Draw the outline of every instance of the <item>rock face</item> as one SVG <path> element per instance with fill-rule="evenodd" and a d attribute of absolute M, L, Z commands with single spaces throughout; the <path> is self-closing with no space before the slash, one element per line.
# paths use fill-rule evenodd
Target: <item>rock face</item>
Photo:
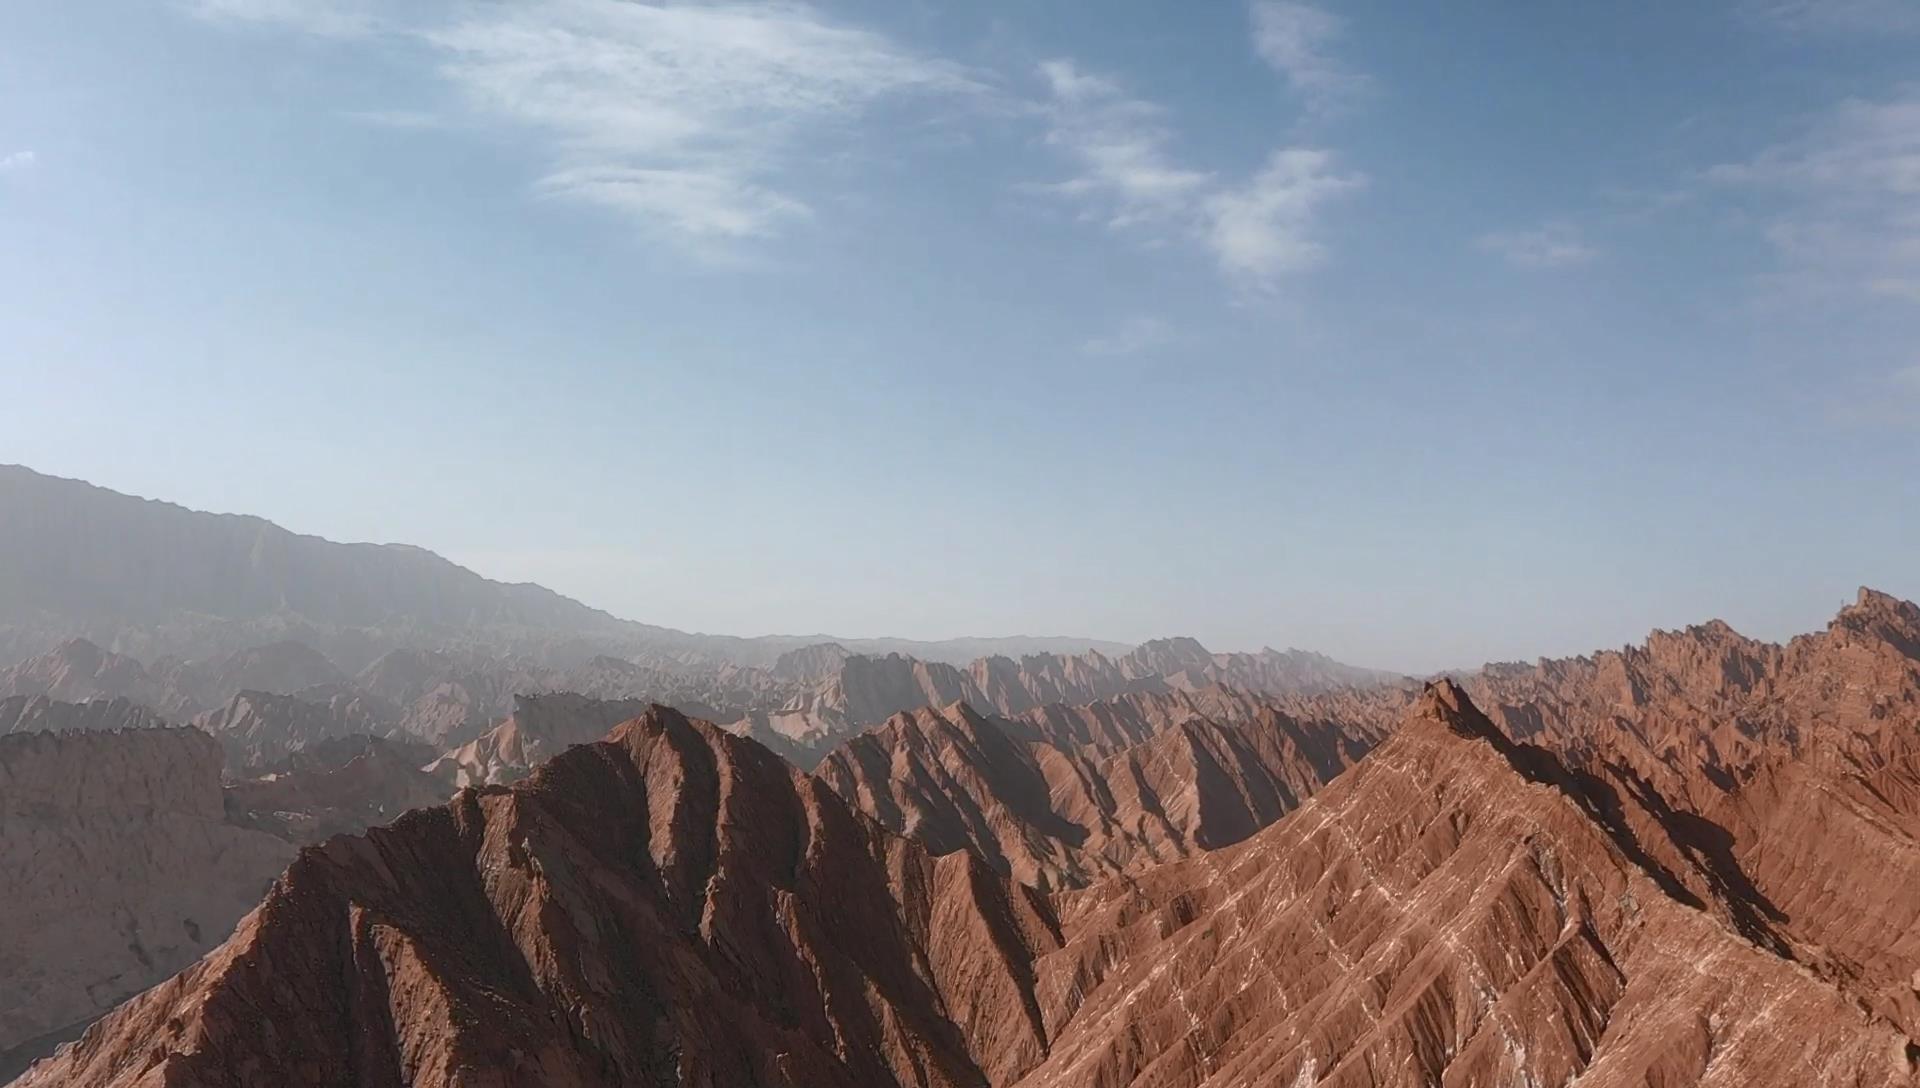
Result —
<path fill-rule="evenodd" d="M 757 745 L 659 708 L 598 744 L 571 749 L 516 786 L 464 792 L 447 807 L 411 813 L 393 826 L 306 850 L 220 950 L 96 1024 L 76 1045 L 27 1073 L 21 1086 L 284 1084 L 394 1086 L 742 1085 L 969 1085 L 1008 1080 L 1041 1059 L 1045 1043 L 1030 965 L 1058 939 L 1046 902 L 962 853 L 938 859 L 847 809 L 837 796 Z"/>
<path fill-rule="evenodd" d="M 119 1001 L 171 975 L 223 940 L 293 854 L 293 848 L 273 837 L 229 824 L 223 808 L 220 749 L 210 737 L 190 729 L 148 727 L 123 731 L 18 734 L 0 737 L 0 959 L 0 1053 L 15 1058 L 30 1042 L 99 1016 Z"/>
<path fill-rule="evenodd" d="M 315 842 L 335 834 L 352 833 L 393 821 L 408 810 L 441 804 L 451 792 L 447 784 L 419 769 L 432 757 L 431 749 L 403 740 L 360 735 L 331 738 L 293 756 L 286 767 L 261 776 L 228 783 L 223 795 L 230 822 L 266 831 L 291 842 Z"/>
<path fill-rule="evenodd" d="M 1920 897 L 1893 891 L 1920 885 L 1920 608 L 1868 589 L 1824 630 L 1780 646 L 1748 639 L 1719 622 L 1651 636 L 1643 646 L 1533 666 L 1493 666 L 1467 683 L 1508 735 L 1555 749 L 1571 765 L 1670 812 L 1667 821 L 1691 826 L 1677 848 L 1712 861 L 1701 894 L 1728 887 L 1752 905 L 1743 924 L 1920 1037 L 1920 999 L 1914 981 L 1920 966 Z"/>
<path fill-rule="evenodd" d="M 661 709 L 620 728 L 607 742 L 569 750 L 514 787 L 473 790 L 386 828 L 305 851 L 229 941 L 192 968 L 125 1005 L 19 1082 L 21 1088 L 295 1085 L 974 1085 L 1091 1088 L 1246 1085 L 1908 1086 L 1920 1048 L 1899 1027 L 1765 938 L 1709 855 L 1687 849 L 1699 830 L 1660 805 L 1506 737 L 1448 681 L 1427 690 L 1391 737 L 1288 815 L 1238 843 L 1047 896 L 1004 879 L 966 849 L 938 857 L 851 811 L 834 792 L 748 741 Z"/>
<path fill-rule="evenodd" d="M 95 699 L 82 703 L 64 702 L 37 695 L 0 699 L 0 735 L 43 731 L 54 732 L 89 732 L 160 727 L 165 723 L 156 713 L 124 698 Z"/>
<path fill-rule="evenodd" d="M 1365 760 L 1280 822 L 1239 845 L 1059 898 L 1064 945 L 1036 964 L 1036 987 L 1050 1042 L 1047 1059 L 1018 1082 L 1024 1088 L 1191 1084 L 1460 1085 L 1534 1084 L 1627 1085 L 1903 1085 L 1913 1076 L 1911 1040 L 1796 964 L 1743 938 L 1725 903 L 1693 898 L 1679 875 L 1649 855 L 1633 828 L 1664 826 L 1634 798 L 1567 770 L 1551 753 L 1510 742 L 1446 681 L 1425 695 L 1405 724 Z"/>
<path fill-rule="evenodd" d="M 1280 818 L 1370 750 L 1379 734 L 1333 722 L 1296 720 L 1263 697 L 1217 688 L 1198 693 L 1136 694 L 1077 707 L 1049 706 L 1012 719 L 981 715 L 964 704 L 903 714 L 839 747 L 820 764 L 816 774 L 851 803 L 894 831 L 918 838 L 937 853 L 969 848 L 1012 877 L 1043 889 L 1079 886 L 1098 878 L 1234 843 Z"/>

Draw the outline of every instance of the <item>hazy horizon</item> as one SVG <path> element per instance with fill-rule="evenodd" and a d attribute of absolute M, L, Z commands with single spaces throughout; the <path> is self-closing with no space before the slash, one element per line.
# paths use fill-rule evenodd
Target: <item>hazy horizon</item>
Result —
<path fill-rule="evenodd" d="M 911 637 L 887 632 L 779 631 L 732 631 L 679 627 L 684 633 L 706 636 L 834 641 L 850 643 L 885 642 L 941 644 L 1022 640 L 1080 642 L 1095 650 L 1112 646 L 1137 646 L 1154 640 L 1195 637 L 1184 631 L 1169 630 L 1137 638 L 1112 638 L 1098 632 L 1042 631 L 964 632 Z M 1642 636 L 1657 628 L 1671 630 L 1725 618 L 1715 614 L 1657 626 L 1613 644 L 1600 644 L 1553 653 L 1543 652 L 1511 658 L 1490 658 L 1479 661 L 1401 669 L 1396 664 L 1351 660 L 1326 654 L 1346 664 L 1394 671 L 1413 676 L 1428 676 L 1508 661 L 1530 661 L 1540 658 L 1582 655 L 1641 641 Z M 341 545 L 418 548 L 422 546 L 406 541 L 337 539 L 324 533 L 299 530 L 240 510 L 199 510 L 182 506 L 192 512 L 223 517 L 234 516 L 265 520 L 281 529 Z M 1328 653 L 1317 647 L 1287 644 L 1219 645 L 1202 640 L 1209 650 L 1254 652 L 1264 648 Z M 595 600 L 576 596 L 537 582 L 520 582 L 558 592 L 581 604 L 604 611 L 621 620 L 655 623 L 644 616 L 623 615 L 616 609 L 605 609 Z M 1783 642 L 1794 635 L 1814 631 L 1827 617 L 1823 616 L 1795 630 L 1774 635 L 1742 629 L 1744 633 Z M 181 506 L 163 496 L 129 494 L 106 488 L 131 498 Z M 467 568 L 496 582 L 505 582 L 485 569 Z M 0 469 L 21 468 L 37 473 L 30 465 L 0 465 Z M 1881 586 L 1861 586 L 1867 588 L 1885 591 Z M 94 481 L 76 481 L 102 487 Z"/>
<path fill-rule="evenodd" d="M 1184 633 L 1217 650 L 1296 646 L 1356 664 L 1415 672 L 1589 652 L 1713 617 L 1770 640 L 1817 628 L 1863 585 L 1920 598 L 1910 544 L 1920 529 L 1920 86 L 1911 72 L 1920 8 L 1877 0 L 1415 11 L 1383 3 L 1057 6 L 740 3 L 190 0 L 147 6 L 84 1 L 0 11 L 0 378 L 14 400 L 0 460 L 198 509 L 258 515 L 301 534 L 419 545 L 496 580 L 533 582 L 625 618 L 693 632 L 933 639 L 1051 633 L 1129 643 Z"/>

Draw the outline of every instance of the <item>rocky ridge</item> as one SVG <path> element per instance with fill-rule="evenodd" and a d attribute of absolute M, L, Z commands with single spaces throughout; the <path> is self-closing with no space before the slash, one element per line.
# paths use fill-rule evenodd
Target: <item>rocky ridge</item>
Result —
<path fill-rule="evenodd" d="M 905 714 L 848 741 L 827 756 L 815 773 L 832 788 L 890 829 L 922 840 L 937 853 L 970 848 L 1005 873 L 1042 889 L 1079 886 L 1099 878 L 1235 843 L 1286 814 L 1370 750 L 1380 735 L 1333 722 L 1295 720 L 1268 698 L 1218 687 L 1197 692 L 1137 693 L 1079 706 L 1047 706 L 1014 718 L 982 715 L 963 703 Z"/>

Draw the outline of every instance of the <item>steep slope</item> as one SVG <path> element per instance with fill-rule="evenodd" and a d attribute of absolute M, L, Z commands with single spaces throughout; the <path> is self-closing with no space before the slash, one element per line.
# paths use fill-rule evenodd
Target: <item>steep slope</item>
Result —
<path fill-rule="evenodd" d="M 17 734 L 0 738 L 0 980 L 0 1063 L 15 1061 L 23 1051 L 43 1051 L 61 1030 L 100 1015 L 123 998 L 167 978 L 223 939 L 292 856 L 292 847 L 267 835 L 228 824 L 223 808 L 220 750 L 212 739 L 194 730 L 155 727 L 115 732 Z"/>
<path fill-rule="evenodd" d="M 1080 886 L 1096 878 L 1239 841 L 1290 811 L 1370 749 L 1379 737 L 1367 730 L 1290 718 L 1265 698 L 1219 688 L 1200 693 L 1137 694 L 1076 707 L 1049 706 L 1014 719 L 984 716 L 964 704 L 898 715 L 884 726 L 851 739 L 827 756 L 816 772 L 832 789 L 892 830 L 918 838 L 939 854 L 968 847 L 1020 881 L 1044 888 Z"/>
<path fill-rule="evenodd" d="M 1043 901 L 962 853 L 938 859 L 851 812 L 831 792 L 752 743 L 658 707 L 599 744 L 571 749 L 516 786 L 464 792 L 446 807 L 412 813 L 392 826 L 306 850 L 226 944 L 194 967 L 121 1008 L 18 1083 L 27 1088 L 247 1084 L 410 1086 L 727 1085 L 971 1085 L 1006 1080 L 1039 1059 L 1043 1045 L 1027 967 L 1056 937 Z"/>
<path fill-rule="evenodd" d="M 1060 897 L 1065 944 L 1036 965 L 1041 1007 L 1052 1043 L 1046 1061 L 1017 1082 L 1024 1088 L 1251 1084 L 1408 1085 L 1579 1084 L 1585 1088 L 1633 1085 L 1905 1085 L 1913 1078 L 1913 1041 L 1800 967 L 1741 938 L 1722 904 L 1698 902 L 1636 842 L 1623 809 L 1635 802 L 1564 769 L 1550 753 L 1510 743 L 1449 682 L 1424 696 L 1407 723 L 1368 757 L 1288 817 L 1242 844 Z"/>
<path fill-rule="evenodd" d="M 1531 666 L 1493 666 L 1468 682 L 1509 735 L 1554 748 L 1571 764 L 1669 811 L 1667 823 L 1689 825 L 1677 849 L 1712 862 L 1699 890 L 1732 887 L 1754 905 L 1748 928 L 1764 927 L 1805 962 L 1920 1038 L 1920 899 L 1894 891 L 1920 884 L 1920 607 L 1865 589 L 1824 631 L 1798 637 L 1783 647 L 1746 638 L 1719 622 L 1653 635 L 1640 647 Z"/>

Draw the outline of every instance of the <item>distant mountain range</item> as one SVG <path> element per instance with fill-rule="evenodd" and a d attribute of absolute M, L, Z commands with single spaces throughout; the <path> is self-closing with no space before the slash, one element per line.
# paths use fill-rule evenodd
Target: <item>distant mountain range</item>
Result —
<path fill-rule="evenodd" d="M 537 585 L 495 582 L 424 549 L 403 544 L 344 544 L 291 532 L 259 517 L 201 512 L 15 466 L 0 469 L 0 660 L 19 660 L 77 635 L 140 658 L 218 658 L 265 643 L 296 641 L 312 646 L 350 672 L 399 647 L 472 648 L 570 665 L 603 653 L 640 661 L 771 666 L 784 653 L 829 640 L 858 653 L 899 653 L 958 665 L 984 655 L 1127 650 L 1126 644 L 1067 637 L 966 638 L 938 641 L 791 636 L 739 637 L 690 633 L 618 618 Z"/>

